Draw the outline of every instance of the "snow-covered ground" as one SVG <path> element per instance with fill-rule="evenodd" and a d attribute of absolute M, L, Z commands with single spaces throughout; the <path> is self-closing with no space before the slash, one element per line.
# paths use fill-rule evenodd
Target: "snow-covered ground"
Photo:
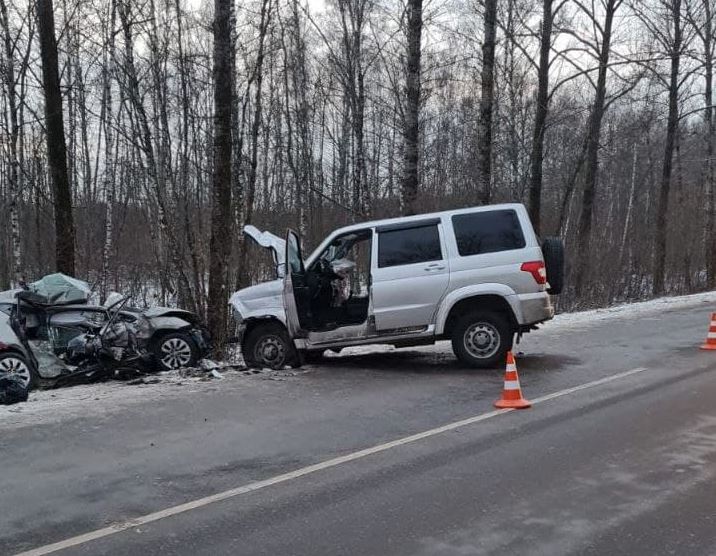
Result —
<path fill-rule="evenodd" d="M 175 371 L 146 375 L 140 379 L 125 381 L 113 381 L 48 390 L 35 390 L 31 392 L 28 402 L 7 406 L 0 406 L 0 431 L 34 425 L 59 422 L 75 418 L 98 417 L 125 409 L 135 404 L 160 403 L 164 399 L 178 397 L 188 397 L 229 388 L 240 388 L 243 380 L 254 378 L 270 380 L 282 380 L 300 374 L 300 371 L 292 370 L 277 371 L 269 370 L 250 370 L 233 366 L 218 366 L 218 375 L 213 375 L 210 371 L 193 369 L 184 371 Z"/>
<path fill-rule="evenodd" d="M 220 389 L 241 387 L 241 380 L 253 376 L 277 380 L 296 375 L 300 371 L 248 371 L 237 366 L 220 364 L 221 378 L 212 377 L 209 371 L 160 373 L 156 375 L 148 375 L 141 381 L 118 382 L 114 381 L 52 390 L 41 390 L 33 391 L 28 402 L 11 406 L 0 406 L 0 431 L 92 415 L 97 416 L 114 412 L 137 403 L 158 402 L 167 397 L 189 396 Z M 686 296 L 661 298 L 648 301 L 582 312 L 560 314 L 541 327 L 542 333 L 559 332 L 569 329 L 580 329 L 611 320 L 636 319 L 656 316 L 666 311 L 694 307 L 716 312 L 716 291 Z M 346 347 L 339 355 L 329 353 L 327 357 L 344 357 L 359 354 L 394 351 L 394 346 L 379 346 Z M 417 349 L 449 351 L 449 344 L 441 344 Z"/>

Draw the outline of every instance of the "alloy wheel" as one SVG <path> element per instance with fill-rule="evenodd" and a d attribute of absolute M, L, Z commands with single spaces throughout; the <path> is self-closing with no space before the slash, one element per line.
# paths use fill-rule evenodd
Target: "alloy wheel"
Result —
<path fill-rule="evenodd" d="M 192 350 L 190 345 L 183 338 L 171 338 L 162 343 L 161 348 L 162 356 L 161 360 L 164 366 L 169 369 L 178 369 L 184 367 L 189 364 L 192 358 Z"/>
<path fill-rule="evenodd" d="M 23 386 L 27 388 L 30 384 L 31 380 L 31 375 L 30 370 L 25 361 L 18 357 L 11 356 L 0 360 L 0 371 L 6 373 L 15 375 L 22 380 Z"/>

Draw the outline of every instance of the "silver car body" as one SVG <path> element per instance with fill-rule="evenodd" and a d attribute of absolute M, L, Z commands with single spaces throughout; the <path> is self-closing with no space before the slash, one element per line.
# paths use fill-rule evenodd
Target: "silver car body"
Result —
<path fill-rule="evenodd" d="M 442 338 L 451 310 L 461 301 L 484 296 L 495 296 L 507 303 L 518 331 L 527 331 L 555 315 L 546 284 L 538 284 L 532 274 L 521 269 L 523 263 L 543 260 L 542 252 L 525 207 L 520 204 L 500 204 L 361 223 L 335 230 L 305 260 L 305 268 L 310 268 L 336 239 L 349 233 L 370 231 L 372 235 L 368 319 L 362 324 L 345 326 L 323 331 L 307 331 L 300 328 L 292 295 L 291 272 L 284 277 L 240 290 L 232 295 L 230 302 L 240 333 L 253 322 L 270 319 L 283 323 L 298 349 L 312 350 L 356 345 L 390 343 L 396 344 L 425 343 Z M 524 238 L 523 248 L 464 256 L 459 255 L 452 217 L 490 211 L 514 211 Z M 442 259 L 380 268 L 379 264 L 379 236 L 382 231 L 412 227 L 427 221 L 438 224 Z M 285 261 L 286 241 L 264 231 L 259 243 L 273 249 L 277 261 Z M 257 232 L 248 234 L 255 238 Z"/>
<path fill-rule="evenodd" d="M 0 311 L 0 353 L 7 351 L 14 351 L 22 355 L 27 358 L 27 353 L 22 343 L 10 325 L 10 317 L 6 314 Z"/>

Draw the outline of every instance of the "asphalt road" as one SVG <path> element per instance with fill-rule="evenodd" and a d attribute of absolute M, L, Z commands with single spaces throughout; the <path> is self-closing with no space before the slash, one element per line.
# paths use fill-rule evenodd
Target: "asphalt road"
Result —
<path fill-rule="evenodd" d="M 447 347 L 335 358 L 286 380 L 246 379 L 217 390 L 68 421 L 0 432 L 0 554 L 14 554 L 100 530 L 97 538 L 71 545 L 57 554 L 408 555 L 537 554 L 716 554 L 716 354 L 696 349 L 704 339 L 712 306 L 701 304 L 576 327 L 547 327 L 522 341 L 518 366 L 525 396 L 539 402 L 529 410 L 493 414 L 492 404 L 501 390 L 502 370 L 476 372 L 463 369 L 453 359 Z M 233 496 L 141 522 L 141 517 L 259 481 L 259 489 L 233 492 Z M 426 431 L 430 434 L 365 455 L 356 452 Z M 433 429 L 471 417 L 474 421 L 445 430 Z M 349 455 L 325 468 L 310 466 Z"/>

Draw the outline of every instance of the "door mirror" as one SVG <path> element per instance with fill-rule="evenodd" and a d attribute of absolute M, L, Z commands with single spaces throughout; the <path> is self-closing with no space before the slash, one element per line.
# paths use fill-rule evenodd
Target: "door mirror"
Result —
<path fill-rule="evenodd" d="M 288 230 L 286 240 L 286 251 L 285 272 L 292 274 L 303 274 L 305 271 L 301 251 L 300 241 L 298 236 L 293 230 Z"/>

